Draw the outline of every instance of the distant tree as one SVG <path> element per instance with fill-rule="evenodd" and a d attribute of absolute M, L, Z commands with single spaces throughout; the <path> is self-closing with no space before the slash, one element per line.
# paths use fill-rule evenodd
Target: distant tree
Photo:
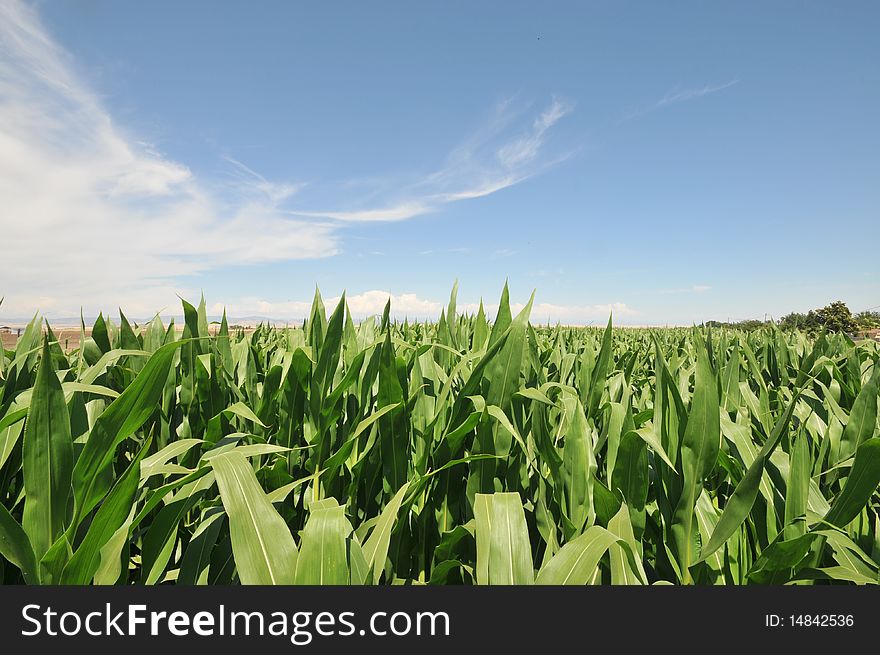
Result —
<path fill-rule="evenodd" d="M 779 327 L 783 329 L 804 329 L 807 315 L 799 312 L 792 312 L 783 316 L 778 322 Z"/>
<path fill-rule="evenodd" d="M 860 330 L 880 328 L 880 312 L 872 311 L 865 311 L 853 316 L 846 304 L 841 301 L 836 301 L 820 309 L 811 310 L 806 313 L 792 312 L 784 316 L 777 321 L 777 325 L 783 330 L 800 330 L 814 334 L 824 328 L 831 332 L 841 332 L 854 333 Z M 771 323 L 755 319 L 748 319 L 740 321 L 726 322 L 711 320 L 704 324 L 710 327 L 724 327 L 748 331 L 756 330 Z"/>
<path fill-rule="evenodd" d="M 840 301 L 835 301 L 821 309 L 816 310 L 816 315 L 820 324 L 828 330 L 834 332 L 846 332 L 850 333 L 856 331 L 858 326 L 849 309 L 846 304 Z"/>
<path fill-rule="evenodd" d="M 782 317 L 779 321 L 779 327 L 783 329 L 790 330 L 796 329 L 811 332 L 817 331 L 820 327 L 820 321 L 815 311 L 811 310 L 807 313 L 793 312 Z"/>
<path fill-rule="evenodd" d="M 864 329 L 880 328 L 880 312 L 874 311 L 863 311 L 855 315 L 855 320 L 859 328 Z"/>
<path fill-rule="evenodd" d="M 741 321 L 734 324 L 736 328 L 747 331 L 751 331 L 759 329 L 767 324 L 767 322 L 757 319 L 749 319 Z"/>
<path fill-rule="evenodd" d="M 714 320 L 707 321 L 704 325 L 714 328 L 723 328 L 737 329 L 745 331 L 751 331 L 759 329 L 764 326 L 768 325 L 771 323 L 756 319 L 746 319 L 746 320 L 731 322 L 726 322 Z"/>

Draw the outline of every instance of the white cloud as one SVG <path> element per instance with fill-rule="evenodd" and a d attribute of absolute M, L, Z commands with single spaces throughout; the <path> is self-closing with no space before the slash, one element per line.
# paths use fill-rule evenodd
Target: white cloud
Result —
<path fill-rule="evenodd" d="M 413 293 L 394 294 L 389 291 L 377 290 L 370 290 L 362 293 L 346 296 L 346 301 L 352 315 L 360 318 L 382 313 L 386 304 L 390 298 L 394 316 L 406 316 L 428 318 L 437 318 L 445 304 L 436 301 L 424 299 Z M 225 307 L 228 316 L 241 317 L 258 316 L 279 320 L 304 318 L 310 313 L 311 301 L 302 300 L 277 302 L 253 297 L 242 299 Z M 326 310 L 331 312 L 338 304 L 340 296 L 323 299 Z M 216 314 L 221 314 L 225 306 L 219 303 L 212 306 L 210 311 Z"/>
<path fill-rule="evenodd" d="M 424 202 L 414 201 L 405 201 L 396 205 L 376 208 L 352 211 L 290 211 L 294 215 L 332 219 L 349 222 L 394 221 L 404 220 L 428 213 L 435 208 Z"/>
<path fill-rule="evenodd" d="M 263 194 L 222 201 L 184 165 L 166 158 L 150 147 L 131 138 L 118 128 L 95 94 L 76 74 L 70 57 L 49 37 L 33 8 L 12 0 L 0 1 L 0 171 L 2 218 L 4 315 L 28 314 L 38 307 L 50 314 L 77 315 L 82 304 L 87 313 L 123 304 L 128 312 L 146 314 L 177 302 L 176 293 L 192 293 L 175 282 L 181 277 L 223 265 L 321 257 L 334 254 L 338 248 L 335 230 L 329 223 L 293 220 L 276 208 L 278 200 L 291 194 L 293 189 L 273 186 L 258 177 L 251 181 Z"/>
<path fill-rule="evenodd" d="M 386 291 L 372 290 L 363 293 L 345 297 L 352 315 L 361 316 L 381 313 L 390 298 L 395 315 L 424 316 L 439 316 L 443 304 L 436 301 L 428 300 L 420 297 L 414 293 L 393 294 Z M 336 307 L 339 297 L 328 299 L 327 304 L 332 307 Z"/>
<path fill-rule="evenodd" d="M 447 302 L 422 297 L 415 293 L 406 292 L 397 294 L 384 290 L 370 290 L 362 293 L 346 296 L 346 301 L 351 312 L 357 318 L 381 314 L 390 297 L 391 303 L 391 315 L 396 318 L 438 319 Z M 607 321 L 609 315 L 613 315 L 615 322 L 625 321 L 639 315 L 638 311 L 622 302 L 589 305 L 538 303 L 532 306 L 531 323 L 560 323 L 576 325 Z M 228 317 L 262 317 L 279 321 L 300 320 L 310 314 L 311 301 L 302 300 L 278 302 L 252 297 L 225 306 Z M 480 303 L 460 303 L 457 311 L 462 314 L 476 314 Z M 498 309 L 498 303 L 483 303 L 484 310 L 491 321 Z M 340 296 L 324 298 L 325 309 L 330 312 L 337 306 Z M 526 306 L 521 302 L 511 302 L 511 310 L 515 316 Z M 224 310 L 224 305 L 219 303 L 209 307 L 209 312 L 218 315 Z"/>

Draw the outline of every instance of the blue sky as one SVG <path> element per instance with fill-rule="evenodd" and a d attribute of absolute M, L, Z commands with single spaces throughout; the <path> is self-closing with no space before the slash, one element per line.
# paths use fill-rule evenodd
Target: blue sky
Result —
<path fill-rule="evenodd" d="M 0 275 L 0 316 L 23 316 L 41 310 L 51 317 L 122 309 L 134 316 L 177 311 L 176 294 L 195 299 L 203 291 L 212 310 L 227 306 L 231 315 L 294 318 L 305 314 L 316 284 L 329 300 L 346 290 L 355 314 L 378 312 L 389 295 L 398 315 L 435 317 L 458 278 L 460 306 L 472 310 L 481 297 L 493 307 L 506 278 L 517 303 L 537 289 L 535 321 L 602 323 L 612 310 L 616 323 L 659 324 L 774 316 L 844 300 L 855 311 L 879 305 L 880 93 L 880 7 L 876 3 L 536 2 L 359 3 L 74 1 L 32 3 L 0 0 L 0 243 L 6 260 Z"/>

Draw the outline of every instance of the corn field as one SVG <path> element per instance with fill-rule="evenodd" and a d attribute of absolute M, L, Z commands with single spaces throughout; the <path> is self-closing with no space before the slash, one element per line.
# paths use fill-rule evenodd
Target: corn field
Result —
<path fill-rule="evenodd" d="M 388 314 L 355 323 L 343 298 L 328 316 L 319 294 L 303 326 L 230 331 L 225 315 L 218 329 L 208 324 L 204 300 L 196 307 L 184 301 L 182 330 L 157 318 L 141 326 L 100 316 L 77 348 L 68 351 L 36 317 L 0 360 L 0 576 L 4 584 L 290 584 L 353 585 L 660 584 L 875 584 L 880 582 L 880 448 L 878 398 L 880 347 L 834 334 L 808 335 L 769 328 L 749 333 L 727 330 L 589 328 L 531 325 L 531 303 L 513 317 L 505 286 L 494 320 L 456 312 L 456 288 L 438 322 L 391 321 Z"/>

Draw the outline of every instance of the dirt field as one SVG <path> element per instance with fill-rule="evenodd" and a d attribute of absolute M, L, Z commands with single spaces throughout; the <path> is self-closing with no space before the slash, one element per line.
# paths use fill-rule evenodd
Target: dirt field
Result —
<path fill-rule="evenodd" d="M 53 332 L 64 349 L 69 351 L 77 348 L 80 343 L 80 330 L 77 328 L 65 329 L 67 328 L 57 329 L 53 328 Z M 0 333 L 0 340 L 2 340 L 2 344 L 5 349 L 14 349 L 18 337 L 15 331 Z M 91 329 L 86 329 L 86 336 L 90 335 Z"/>
<path fill-rule="evenodd" d="M 64 350 L 69 351 L 74 350 L 79 347 L 81 334 L 79 328 L 57 328 L 53 327 L 53 332 Z M 5 349 L 10 350 L 14 349 L 18 338 L 17 332 L 17 328 L 9 332 L 0 332 L 0 341 Z M 209 329 L 210 334 L 216 334 L 219 330 L 219 326 L 210 324 Z M 86 328 L 85 333 L 86 337 L 91 337 L 91 328 Z M 245 328 L 245 331 L 253 331 L 249 328 Z M 178 331 L 183 330 L 180 327 Z"/>
<path fill-rule="evenodd" d="M 15 333 L 10 333 L 4 332 L 0 334 L 0 342 L 5 349 L 12 349 L 14 346 L 17 340 Z"/>

